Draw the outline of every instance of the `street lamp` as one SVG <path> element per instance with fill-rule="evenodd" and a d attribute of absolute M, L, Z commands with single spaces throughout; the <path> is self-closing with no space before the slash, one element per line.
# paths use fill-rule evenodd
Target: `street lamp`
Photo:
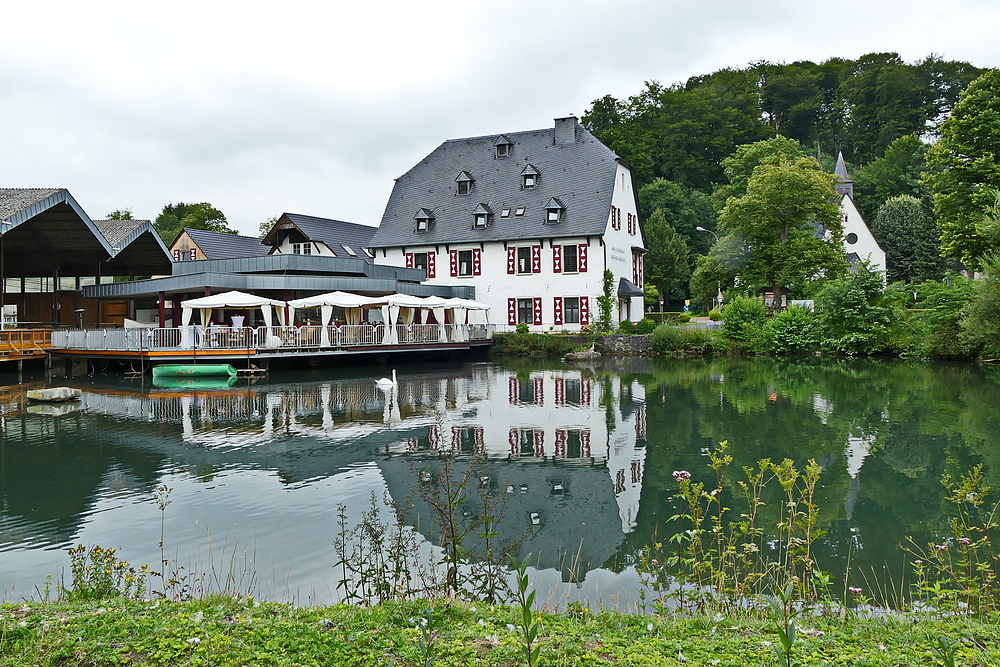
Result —
<path fill-rule="evenodd" d="M 718 306 L 722 303 L 721 283 L 717 282 L 717 295 L 715 299 L 713 299 L 713 305 Z M 706 232 L 712 234 L 715 238 L 717 244 L 720 240 L 718 235 L 713 231 L 700 226 L 696 226 L 696 231 L 702 232 Z"/>

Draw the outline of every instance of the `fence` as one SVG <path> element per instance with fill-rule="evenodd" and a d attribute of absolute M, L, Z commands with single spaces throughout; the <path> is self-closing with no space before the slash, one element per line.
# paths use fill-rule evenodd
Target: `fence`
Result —
<path fill-rule="evenodd" d="M 294 350 L 406 345 L 488 340 L 493 335 L 494 325 L 484 324 L 416 325 L 397 325 L 391 332 L 383 325 L 305 326 L 241 328 L 219 327 L 189 327 L 186 333 L 179 328 L 64 330 L 51 332 L 51 347 L 65 349 L 127 351 L 165 351 L 199 349 L 208 350 Z"/>

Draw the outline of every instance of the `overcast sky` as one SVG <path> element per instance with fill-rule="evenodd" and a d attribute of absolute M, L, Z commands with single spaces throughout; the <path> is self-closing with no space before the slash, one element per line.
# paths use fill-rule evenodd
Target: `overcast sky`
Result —
<path fill-rule="evenodd" d="M 235 2 L 195 1 L 135 2 L 35 0 L 31 3 L 5 3 L 0 20 L 0 187 L 66 187 L 95 220 L 118 208 L 131 208 L 136 218 L 155 218 L 165 203 L 211 201 L 241 233 L 256 235 L 260 221 L 287 211 L 377 225 L 394 180 L 445 139 L 548 127 L 554 117 L 584 113 L 596 97 L 633 95 L 651 78 L 666 83 L 760 60 L 787 62 L 895 51 L 910 63 L 932 53 L 984 67 L 1000 67 L 996 31 L 1000 23 L 1000 2 L 985 0 L 764 1 L 698 0 L 431 2 L 425 0 Z"/>

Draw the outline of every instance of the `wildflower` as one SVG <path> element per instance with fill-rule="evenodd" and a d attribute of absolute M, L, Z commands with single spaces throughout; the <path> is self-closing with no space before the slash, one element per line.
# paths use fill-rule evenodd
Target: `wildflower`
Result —
<path fill-rule="evenodd" d="M 854 594 L 859 594 L 863 592 L 863 589 L 860 587 L 855 587 L 853 586 L 848 588 L 849 592 L 850 592 Z"/>
<path fill-rule="evenodd" d="M 684 470 L 674 471 L 672 474 L 676 481 L 687 480 L 691 478 L 691 473 Z"/>
<path fill-rule="evenodd" d="M 185 641 L 189 644 L 194 645 L 200 644 L 202 640 L 198 637 L 192 637 L 188 639 Z"/>
<path fill-rule="evenodd" d="M 913 562 L 917 565 L 921 565 L 923 564 L 923 560 L 919 559 L 918 559 Z"/>
<path fill-rule="evenodd" d="M 957 540 L 960 544 L 967 545 L 971 543 L 971 539 L 967 537 L 962 537 Z"/>
<path fill-rule="evenodd" d="M 947 550 L 948 546 L 945 544 L 935 545 L 935 549 L 939 551 L 943 551 Z"/>

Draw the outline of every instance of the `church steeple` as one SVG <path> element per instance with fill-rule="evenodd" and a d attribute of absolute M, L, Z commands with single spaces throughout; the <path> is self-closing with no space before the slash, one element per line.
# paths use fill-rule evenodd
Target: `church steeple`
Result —
<path fill-rule="evenodd" d="M 853 200 L 854 190 L 854 186 L 853 181 L 848 174 L 842 152 L 838 152 L 838 157 L 834 173 L 838 178 L 837 192 L 842 196 L 848 194 Z"/>

